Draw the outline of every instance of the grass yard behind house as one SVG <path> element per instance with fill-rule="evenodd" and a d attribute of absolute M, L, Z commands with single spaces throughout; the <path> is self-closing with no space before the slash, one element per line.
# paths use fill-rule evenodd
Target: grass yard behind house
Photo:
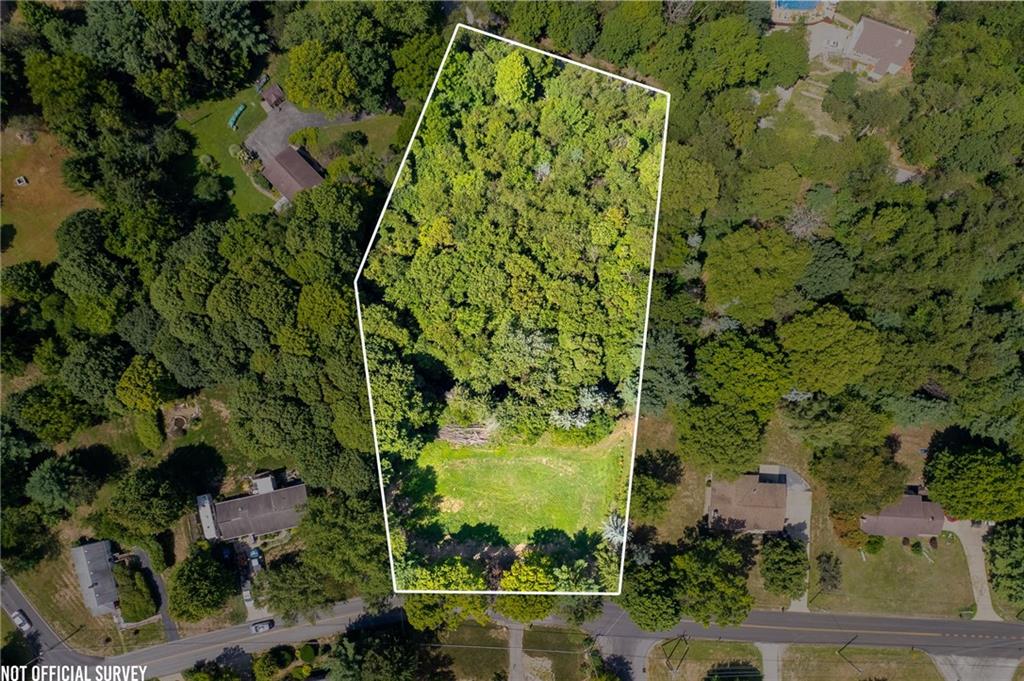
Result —
<path fill-rule="evenodd" d="M 247 87 L 229 99 L 204 103 L 181 114 L 178 121 L 178 126 L 196 137 L 197 142 L 194 152 L 197 158 L 205 154 L 211 156 L 217 163 L 216 173 L 231 179 L 233 193 L 230 199 L 241 216 L 270 210 L 274 202 L 254 186 L 237 160 L 229 154 L 229 147 L 233 144 L 241 145 L 252 130 L 267 117 L 260 104 L 259 96 L 254 87 Z M 239 118 L 237 131 L 228 128 L 228 120 L 238 105 L 246 103 L 246 108 Z"/>
<path fill-rule="evenodd" d="M 740 681 L 744 679 L 759 680 L 762 663 L 760 652 L 751 644 L 731 642 L 686 641 L 674 639 L 654 647 L 648 657 L 646 664 L 650 681 L 706 681 L 713 668 L 724 679 L 734 679 Z"/>
<path fill-rule="evenodd" d="M 866 679 L 890 679 L 894 681 L 942 681 L 943 678 L 927 654 L 914 650 L 902 649 L 849 647 L 843 650 L 843 658 L 836 654 L 836 646 L 791 645 L 784 652 L 782 664 L 782 681 L 805 681 L 809 679 L 828 679 L 832 681 L 860 681 Z"/>
<path fill-rule="evenodd" d="M 880 21 L 914 32 L 919 41 L 926 29 L 934 19 L 936 2 L 910 2 L 895 0 L 881 0 L 869 2 L 857 0 L 841 1 L 837 9 L 838 13 L 856 23 L 865 15 Z"/>
<path fill-rule="evenodd" d="M 472 622 L 466 622 L 454 631 L 442 633 L 440 649 L 441 653 L 451 659 L 451 669 L 459 681 L 492 681 L 498 673 L 508 673 L 507 631 L 502 628 L 482 626 Z"/>
<path fill-rule="evenodd" d="M 57 248 L 54 233 L 63 219 L 76 211 L 97 206 L 97 202 L 87 194 L 75 194 L 62 182 L 61 163 L 68 154 L 50 133 L 36 132 L 36 141 L 32 144 L 24 144 L 18 140 L 14 130 L 8 129 L 2 133 L 0 164 L 2 175 L 2 219 L 3 225 L 13 225 L 14 231 L 13 239 L 2 257 L 4 266 L 35 259 L 47 264 L 56 258 Z M 15 186 L 15 179 L 22 174 L 28 179 L 28 186 Z M 8 235 L 4 234 L 5 246 Z"/>
<path fill-rule="evenodd" d="M 385 157 L 390 151 L 390 145 L 395 141 L 397 132 L 402 120 L 402 116 L 389 114 L 379 114 L 357 121 L 327 126 L 319 130 L 318 137 L 318 147 L 324 147 L 340 139 L 345 133 L 354 132 L 361 132 L 367 136 L 367 146 L 376 156 Z"/>
<path fill-rule="evenodd" d="M 419 460 L 421 466 L 432 468 L 437 475 L 437 493 L 442 496 L 441 519 L 447 530 L 455 532 L 463 525 L 486 523 L 496 525 L 506 540 L 513 544 L 525 542 L 534 531 L 541 528 L 560 529 L 571 535 L 582 529 L 597 531 L 619 498 L 624 498 L 628 475 L 629 429 L 619 427 L 613 434 L 596 444 L 585 448 L 553 445 L 547 435 L 534 445 L 507 444 L 494 446 L 455 447 L 445 442 L 435 441 L 424 448 Z"/>

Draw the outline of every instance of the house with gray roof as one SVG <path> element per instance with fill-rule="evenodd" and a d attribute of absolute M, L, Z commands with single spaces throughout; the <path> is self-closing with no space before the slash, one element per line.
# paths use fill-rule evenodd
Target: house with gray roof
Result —
<path fill-rule="evenodd" d="M 72 560 L 85 605 L 93 615 L 98 616 L 117 613 L 118 593 L 113 571 L 114 558 L 112 544 L 108 539 L 73 547 L 71 551 Z"/>
<path fill-rule="evenodd" d="M 197 503 L 200 522 L 205 539 L 231 540 L 249 536 L 257 537 L 297 527 L 301 518 L 302 508 L 307 500 L 307 488 L 302 482 L 278 488 L 273 476 L 269 474 L 255 478 L 252 482 L 252 494 L 215 503 L 209 494 L 198 496 Z"/>
<path fill-rule="evenodd" d="M 880 79 L 883 75 L 898 73 L 907 63 L 914 49 L 916 42 L 915 33 L 863 16 L 855 27 L 847 43 L 845 56 L 864 67 L 872 79 Z"/>

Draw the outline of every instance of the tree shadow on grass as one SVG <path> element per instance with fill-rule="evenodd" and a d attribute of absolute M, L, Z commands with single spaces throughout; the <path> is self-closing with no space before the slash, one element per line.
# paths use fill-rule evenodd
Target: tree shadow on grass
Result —
<path fill-rule="evenodd" d="M 10 248 L 14 240 L 16 233 L 16 229 L 14 225 L 9 223 L 7 224 L 0 225 L 0 251 L 5 252 Z"/>
<path fill-rule="evenodd" d="M 220 453 L 213 447 L 203 444 L 194 444 L 177 448 L 159 465 L 158 470 L 161 477 L 169 481 L 184 493 L 194 497 L 206 493 L 217 494 L 226 474 L 226 466 Z"/>
<path fill-rule="evenodd" d="M 74 451 L 74 455 L 88 476 L 100 484 L 120 475 L 127 470 L 128 464 L 127 458 L 114 452 L 110 448 L 103 445 L 94 445 Z"/>

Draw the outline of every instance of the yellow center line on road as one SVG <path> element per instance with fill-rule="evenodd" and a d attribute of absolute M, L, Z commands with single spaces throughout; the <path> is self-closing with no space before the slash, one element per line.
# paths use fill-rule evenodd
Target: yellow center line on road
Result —
<path fill-rule="evenodd" d="M 743 624 L 741 628 L 752 628 L 791 631 L 802 631 L 832 633 L 869 634 L 917 636 L 924 637 L 944 637 L 965 636 L 964 634 L 957 634 L 938 632 L 924 632 L 892 630 L 873 630 L 815 627 L 781 626 L 775 625 Z M 1015 640 L 1022 637 L 984 635 L 978 634 L 970 634 L 966 636 L 988 638 L 995 638 L 1009 640 Z"/>

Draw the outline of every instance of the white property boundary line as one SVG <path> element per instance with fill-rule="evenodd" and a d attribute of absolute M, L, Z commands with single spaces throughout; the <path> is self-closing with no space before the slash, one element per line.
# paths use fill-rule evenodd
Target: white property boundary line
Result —
<path fill-rule="evenodd" d="M 619 596 L 622 590 L 626 550 L 628 542 L 628 525 L 640 413 L 640 408 L 653 282 L 657 238 L 660 213 L 671 96 L 667 91 L 576 61 L 458 22 L 449 41 L 386 199 L 353 282 L 368 401 L 384 520 L 389 562 L 393 591 L 399 594 L 525 595 L 548 596 Z M 666 97 L 666 104 L 651 254 L 636 400 L 625 513 L 626 535 L 622 543 L 617 591 L 588 591 L 582 592 L 558 591 L 447 590 L 428 590 L 398 589 L 391 539 L 381 457 L 377 433 L 359 291 L 359 281 L 404 168 L 447 59 L 461 28 L 499 41 L 639 87 Z"/>

